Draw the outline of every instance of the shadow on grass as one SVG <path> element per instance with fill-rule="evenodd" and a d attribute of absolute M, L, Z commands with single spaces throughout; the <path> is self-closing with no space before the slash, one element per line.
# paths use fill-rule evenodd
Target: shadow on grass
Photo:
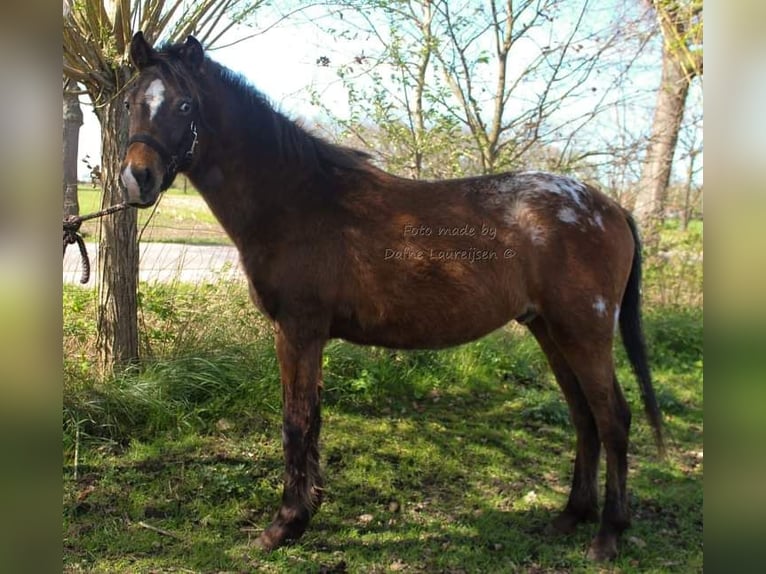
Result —
<path fill-rule="evenodd" d="M 278 409 L 262 413 L 265 404 L 279 405 L 279 387 L 260 383 L 252 394 L 241 392 L 243 403 L 215 414 L 189 444 L 167 433 L 131 449 L 100 452 L 91 448 L 79 466 L 79 480 L 71 480 L 74 468 L 66 467 L 64 511 L 65 565 L 82 562 L 86 571 L 134 572 L 176 570 L 258 572 L 368 572 L 405 570 L 428 572 L 545 572 L 596 571 L 583 556 L 597 525 L 585 525 L 569 538 L 547 534 L 547 523 L 566 501 L 574 452 L 574 436 L 563 401 L 537 349 L 526 339 L 500 334 L 451 352 L 410 354 L 337 346 L 329 351 L 321 450 L 325 477 L 325 502 L 300 543 L 264 555 L 248 544 L 268 524 L 280 500 L 282 463 Z M 702 566 L 702 458 L 701 329 L 694 314 L 656 320 L 656 314 L 647 317 L 661 383 L 656 387 L 671 438 L 669 461 L 658 462 L 633 377 L 621 358 L 619 379 L 634 412 L 628 484 L 634 519 L 633 528 L 626 533 L 616 568 L 622 571 L 696 571 Z M 268 366 L 259 376 L 276 378 L 276 366 L 269 350 Z M 172 537 L 138 525 L 139 521 L 177 535 Z M 216 427 L 219 415 L 228 418 L 222 429 Z M 246 387 L 237 377 L 232 388 Z M 695 344 L 683 346 L 690 335 Z"/>
<path fill-rule="evenodd" d="M 549 520 L 565 502 L 573 456 L 574 435 L 568 423 L 553 415 L 550 424 L 538 413 L 558 412 L 552 405 L 561 401 L 556 390 L 499 385 L 495 392 L 472 393 L 443 391 L 439 396 L 408 404 L 392 399 L 376 406 L 338 402 L 325 409 L 322 445 L 326 492 L 325 502 L 300 543 L 266 555 L 247 544 L 267 525 L 280 500 L 282 461 L 277 419 L 260 434 L 215 434 L 188 448 L 157 449 L 134 460 L 107 458 L 100 464 L 81 465 L 79 483 L 70 482 L 65 508 L 65 542 L 70 560 L 83 555 L 130 562 L 140 572 L 146 567 L 189 568 L 198 571 L 372 572 L 405 569 L 429 572 L 550 572 L 589 569 L 583 554 L 597 526 L 585 525 L 570 537 L 556 537 L 545 531 Z M 629 572 L 636 564 L 674 571 L 673 556 L 701 553 L 701 521 L 697 532 L 696 516 L 701 517 L 701 475 L 685 476 L 652 461 L 653 445 L 639 439 L 629 482 L 635 516 L 637 543 L 625 543 L 618 564 Z M 179 535 L 179 540 L 136 526 L 141 520 Z M 529 399 L 545 408 L 529 410 Z M 79 500 L 92 485 L 93 493 Z"/>

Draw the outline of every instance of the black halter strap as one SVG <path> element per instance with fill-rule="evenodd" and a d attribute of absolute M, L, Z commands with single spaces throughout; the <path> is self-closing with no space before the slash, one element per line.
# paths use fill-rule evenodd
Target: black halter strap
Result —
<path fill-rule="evenodd" d="M 187 150 L 182 154 L 171 154 L 161 142 L 149 134 L 144 133 L 134 134 L 127 142 L 128 147 L 135 143 L 141 143 L 150 147 L 159 155 L 165 165 L 165 173 L 162 186 L 164 190 L 171 184 L 178 172 L 186 168 L 191 164 L 198 142 L 198 135 L 196 126 L 193 121 L 190 125 L 190 132 L 192 135 L 192 140 Z"/>
<path fill-rule="evenodd" d="M 167 165 L 171 163 L 173 157 L 167 150 L 162 143 L 152 136 L 148 134 L 139 133 L 132 136 L 127 143 L 128 147 L 135 143 L 142 143 L 153 149 L 161 158 L 163 162 Z"/>

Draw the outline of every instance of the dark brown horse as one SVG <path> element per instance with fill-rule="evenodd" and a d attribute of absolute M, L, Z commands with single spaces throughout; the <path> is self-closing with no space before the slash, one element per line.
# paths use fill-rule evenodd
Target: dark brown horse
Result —
<path fill-rule="evenodd" d="M 130 138 L 122 170 L 127 202 L 139 207 L 151 206 L 179 171 L 187 174 L 239 249 L 254 303 L 273 322 L 283 393 L 284 488 L 280 510 L 258 541 L 268 550 L 301 536 L 323 496 L 318 447 L 323 347 L 330 338 L 403 349 L 440 348 L 472 341 L 515 319 L 528 327 L 543 349 L 567 401 L 578 438 L 569 502 L 553 526 L 568 533 L 580 522 L 598 520 L 597 471 L 602 443 L 607 454 L 606 493 L 601 525 L 588 553 L 594 560 L 615 557 L 620 533 L 630 524 L 626 488 L 628 439 L 631 413 L 615 376 L 612 348 L 618 326 L 640 385 L 646 412 L 662 449 L 661 420 L 650 378 L 640 320 L 640 247 L 635 226 L 628 212 L 594 188 L 567 177 L 538 172 L 520 172 L 448 181 L 410 181 L 374 168 L 365 154 L 320 140 L 273 109 L 265 98 L 235 74 L 206 57 L 196 39 L 154 50 L 139 32 L 132 40 L 131 57 L 139 72 L 125 101 L 130 113 Z"/>

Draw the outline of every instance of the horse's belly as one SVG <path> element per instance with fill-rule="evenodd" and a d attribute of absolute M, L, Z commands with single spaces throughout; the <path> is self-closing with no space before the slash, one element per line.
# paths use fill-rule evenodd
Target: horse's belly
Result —
<path fill-rule="evenodd" d="M 493 328 L 484 330 L 458 333 L 432 333 L 426 334 L 387 329 L 357 329 L 340 327 L 331 331 L 331 337 L 340 338 L 353 343 L 364 345 L 372 345 L 397 349 L 411 350 L 420 349 L 441 349 L 467 343 L 480 338 L 485 335 L 502 326 L 505 323 L 500 323 Z"/>
<path fill-rule="evenodd" d="M 513 318 L 513 312 L 506 303 L 487 301 L 448 301 L 441 299 L 419 301 L 401 308 L 390 306 L 378 315 L 351 314 L 337 316 L 331 326 L 330 336 L 341 338 L 355 343 L 405 349 L 437 349 L 466 343 L 479 338 L 501 327 Z"/>

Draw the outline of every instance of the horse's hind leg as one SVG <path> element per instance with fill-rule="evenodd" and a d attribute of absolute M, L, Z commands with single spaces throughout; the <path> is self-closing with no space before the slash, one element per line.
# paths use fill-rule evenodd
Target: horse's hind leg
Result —
<path fill-rule="evenodd" d="M 592 522 L 598 521 L 598 495 L 597 480 L 600 450 L 600 442 L 595 421 L 586 398 L 581 389 L 577 378 L 554 341 L 550 337 L 547 326 L 541 317 L 537 317 L 528 326 L 546 355 L 552 370 L 569 406 L 570 417 L 575 428 L 577 438 L 576 455 L 569 497 L 565 508 L 554 520 L 552 524 L 555 530 L 566 534 L 573 532 L 578 523 L 585 521 Z"/>
<path fill-rule="evenodd" d="M 283 393 L 283 426 L 282 433 L 285 468 L 283 493 L 281 505 L 271 525 L 260 536 L 256 544 L 267 550 L 274 549 L 287 541 L 299 538 L 305 530 L 313 513 L 318 509 L 322 498 L 322 485 L 319 461 L 318 442 L 320 427 L 321 365 L 324 338 L 308 337 L 295 334 L 300 332 L 278 324 L 276 331 L 276 347 Z"/>
<path fill-rule="evenodd" d="M 631 419 L 630 411 L 615 376 L 612 353 L 612 337 L 598 332 L 587 332 L 588 326 L 580 329 L 579 336 L 572 336 L 572 331 L 559 330 L 550 333 L 578 381 L 582 394 L 586 399 L 595 422 L 600 440 L 606 452 L 606 493 L 599 531 L 590 546 L 588 557 L 595 560 L 604 560 L 616 557 L 618 540 L 621 534 L 630 524 L 626 487 L 628 438 Z"/>

